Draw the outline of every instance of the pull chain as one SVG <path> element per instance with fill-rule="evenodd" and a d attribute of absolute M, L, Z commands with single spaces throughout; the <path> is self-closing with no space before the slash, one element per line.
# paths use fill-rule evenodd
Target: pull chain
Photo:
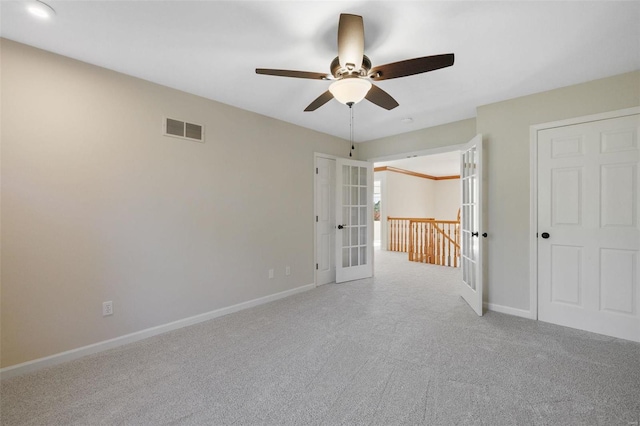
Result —
<path fill-rule="evenodd" d="M 354 139 L 353 134 L 354 136 L 353 127 L 354 118 L 353 111 L 353 103 L 349 103 L 348 105 L 350 109 L 350 157 L 352 157 L 352 153 L 355 148 L 354 145 Z"/>

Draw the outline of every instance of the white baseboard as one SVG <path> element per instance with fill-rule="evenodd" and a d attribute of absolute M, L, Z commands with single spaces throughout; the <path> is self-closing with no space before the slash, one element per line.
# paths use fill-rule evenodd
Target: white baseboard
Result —
<path fill-rule="evenodd" d="M 315 288 L 315 284 L 309 284 L 303 286 L 222 308 L 169 323 L 89 345 L 38 359 L 0 369 L 0 379 L 6 379 L 76 359 L 147 338 L 170 331 L 192 325 L 212 319 L 280 299 Z"/>
<path fill-rule="evenodd" d="M 484 308 L 491 311 L 507 314 L 524 318 L 531 319 L 531 315 L 530 311 L 500 305 L 489 303 L 484 303 Z"/>

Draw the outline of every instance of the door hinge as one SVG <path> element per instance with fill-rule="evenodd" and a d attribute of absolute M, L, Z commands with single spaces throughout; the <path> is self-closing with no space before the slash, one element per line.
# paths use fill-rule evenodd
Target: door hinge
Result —
<path fill-rule="evenodd" d="M 317 166 L 316 169 L 316 174 L 319 174 L 319 171 Z"/>
<path fill-rule="evenodd" d="M 316 215 L 316 222 L 318 222 L 318 215 Z"/>
<path fill-rule="evenodd" d="M 316 270 L 318 270 L 318 263 L 316 263 Z"/>
<path fill-rule="evenodd" d="M 538 233 L 536 233 L 536 238 L 538 238 Z"/>

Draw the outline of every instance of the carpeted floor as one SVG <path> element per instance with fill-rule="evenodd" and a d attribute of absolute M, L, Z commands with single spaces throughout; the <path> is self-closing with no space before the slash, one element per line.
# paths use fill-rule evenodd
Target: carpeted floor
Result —
<path fill-rule="evenodd" d="M 377 252 L 376 278 L 336 285 L 330 284 L 298 295 L 20 377 L 1 381 L 2 425 L 162 425 L 330 425 L 347 424 L 386 425 L 415 424 L 530 425 L 637 425 L 640 420 L 640 344 L 491 312 L 479 319 L 456 293 L 453 283 L 459 279 L 459 270 L 407 262 L 404 254 Z"/>

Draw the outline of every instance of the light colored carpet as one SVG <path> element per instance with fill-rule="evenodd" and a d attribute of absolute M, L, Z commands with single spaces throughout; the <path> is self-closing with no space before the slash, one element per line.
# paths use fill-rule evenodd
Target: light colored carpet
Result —
<path fill-rule="evenodd" d="M 480 319 L 455 292 L 453 284 L 459 277 L 459 270 L 407 262 L 402 254 L 379 252 L 375 278 L 337 285 L 330 284 L 308 292 L 27 375 L 2 381 L 1 395 L 2 425 L 161 425 L 277 425 L 400 424 L 545 425 L 636 425 L 640 418 L 640 344 L 490 312 Z"/>

